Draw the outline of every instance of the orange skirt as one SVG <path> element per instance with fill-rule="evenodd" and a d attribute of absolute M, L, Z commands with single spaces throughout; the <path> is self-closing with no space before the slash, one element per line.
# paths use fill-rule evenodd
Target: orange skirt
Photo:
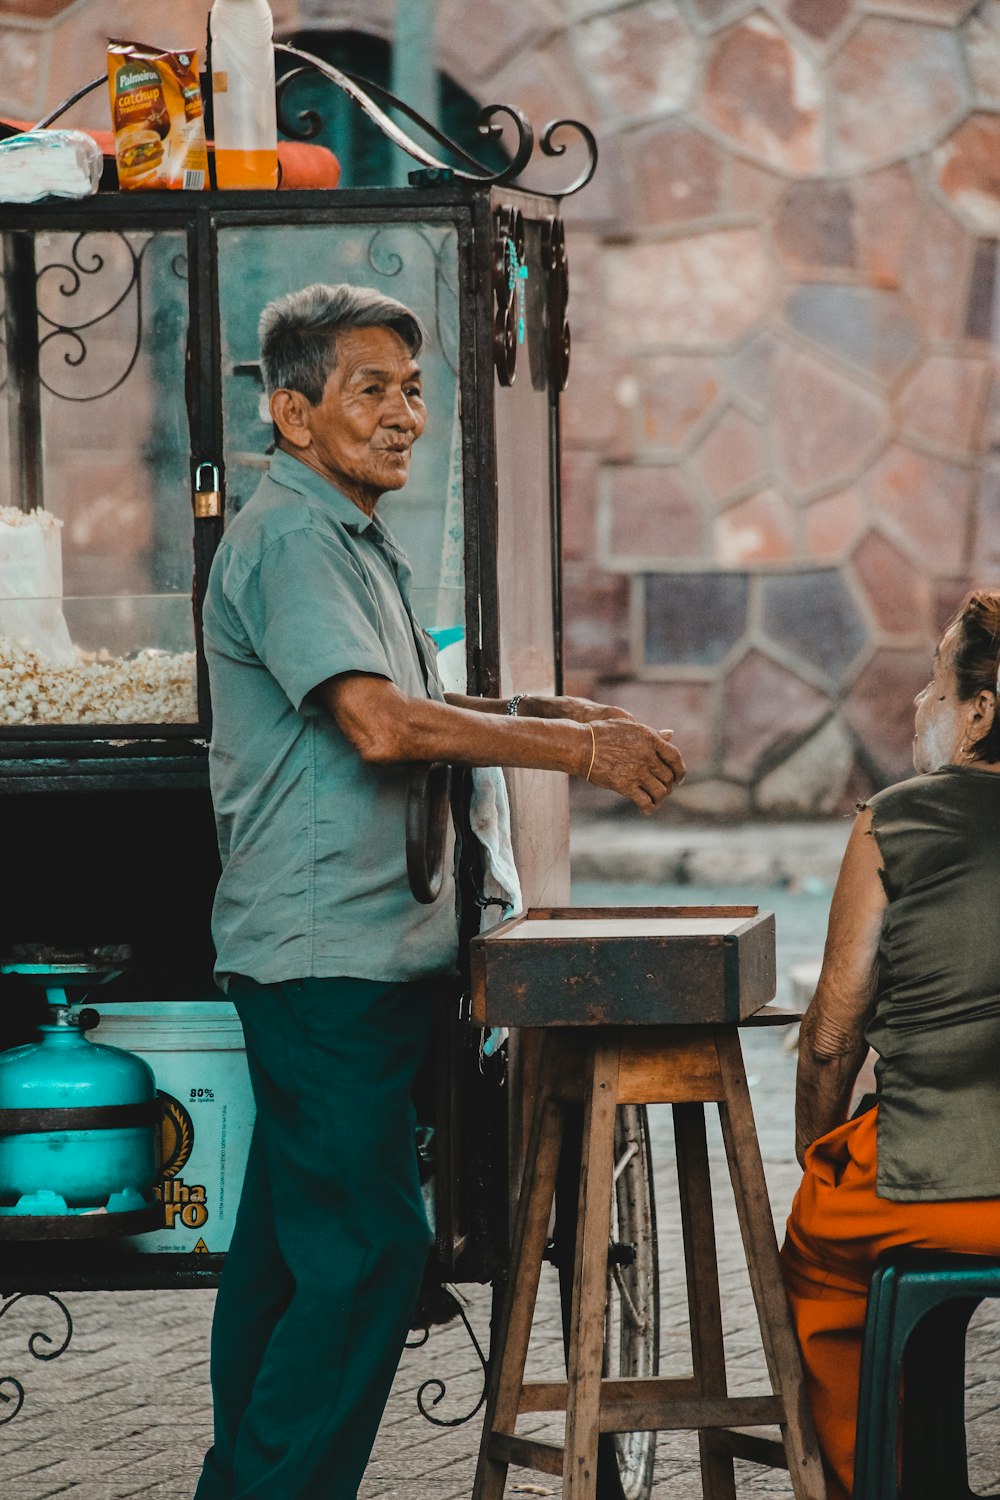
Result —
<path fill-rule="evenodd" d="M 828 1500 L 849 1500 L 853 1483 L 856 1417 L 862 1341 L 868 1286 L 875 1261 L 884 1251 L 902 1247 L 992 1255 L 1000 1254 L 1000 1199 L 935 1202 L 896 1202 L 876 1195 L 877 1108 L 829 1132 L 808 1148 L 803 1178 L 792 1207 L 781 1255 L 786 1288 L 802 1353 L 808 1391 L 827 1477 Z"/>

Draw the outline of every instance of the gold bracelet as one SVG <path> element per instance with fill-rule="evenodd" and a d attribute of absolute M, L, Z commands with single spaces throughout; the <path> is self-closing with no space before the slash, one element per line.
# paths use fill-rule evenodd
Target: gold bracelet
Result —
<path fill-rule="evenodd" d="M 592 741 L 592 751 L 589 766 L 585 778 L 589 783 L 596 756 L 596 735 L 592 724 L 588 723 L 587 726 L 590 730 Z"/>

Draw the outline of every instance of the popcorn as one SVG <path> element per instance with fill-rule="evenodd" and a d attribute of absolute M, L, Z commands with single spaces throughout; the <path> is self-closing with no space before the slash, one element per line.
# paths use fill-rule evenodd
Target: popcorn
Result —
<path fill-rule="evenodd" d="M 61 724 L 197 723 L 198 718 L 195 656 L 193 652 L 173 654 L 151 648 L 131 658 L 115 658 L 105 651 L 87 652 L 77 649 L 77 662 L 66 665 L 55 664 L 38 653 L 28 640 L 0 636 L 0 725 Z"/>
<path fill-rule="evenodd" d="M 198 723 L 195 653 L 173 653 L 149 648 L 129 658 L 112 656 L 108 651 L 90 652 L 74 646 L 62 613 L 61 520 L 43 508 L 26 512 L 10 506 L 0 506 L 0 705 L 0 726 L 43 724 L 135 724 Z"/>
<path fill-rule="evenodd" d="M 30 511 L 23 511 L 18 508 L 10 506 L 0 506 L 0 524 L 13 526 L 36 525 L 46 529 L 60 529 L 64 523 L 50 511 L 41 508 L 37 508 Z"/>

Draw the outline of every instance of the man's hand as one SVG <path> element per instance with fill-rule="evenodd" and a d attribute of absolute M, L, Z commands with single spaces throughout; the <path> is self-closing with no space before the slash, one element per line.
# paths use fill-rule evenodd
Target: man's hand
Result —
<path fill-rule="evenodd" d="M 684 760 L 672 743 L 672 731 L 656 731 L 629 719 L 603 720 L 591 725 L 594 735 L 594 758 L 589 780 L 592 784 L 607 788 L 629 799 L 645 814 L 659 807 L 685 775 Z"/>
<path fill-rule="evenodd" d="M 518 716 L 548 719 L 567 719 L 582 723 L 589 723 L 612 719 L 633 721 L 633 715 L 623 708 L 597 703 L 587 699 L 571 696 L 543 696 L 525 695 L 518 705 Z"/>

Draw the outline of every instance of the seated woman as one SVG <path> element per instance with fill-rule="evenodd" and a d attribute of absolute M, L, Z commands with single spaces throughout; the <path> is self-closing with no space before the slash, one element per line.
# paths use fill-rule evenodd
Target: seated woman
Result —
<path fill-rule="evenodd" d="M 937 645 L 931 680 L 916 698 L 915 777 L 879 793 L 859 810 L 834 894 L 821 978 L 801 1028 L 796 1110 L 796 1150 L 805 1172 L 792 1208 L 781 1258 L 832 1500 L 848 1500 L 852 1487 L 860 1355 L 868 1285 L 875 1260 L 886 1250 L 904 1246 L 980 1254 L 1000 1254 L 1000 767 L 1000 719 L 997 694 L 1000 663 L 1000 591 L 978 591 L 969 597 Z M 878 1052 L 876 1105 L 847 1121 L 852 1086 L 869 1044 Z"/>

